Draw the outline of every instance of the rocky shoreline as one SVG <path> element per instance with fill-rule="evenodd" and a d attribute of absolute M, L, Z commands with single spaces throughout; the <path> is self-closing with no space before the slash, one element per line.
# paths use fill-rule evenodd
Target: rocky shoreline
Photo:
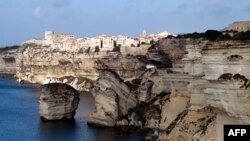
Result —
<path fill-rule="evenodd" d="M 148 135 L 145 140 L 157 140 L 162 141 L 169 140 L 174 141 L 176 140 L 219 141 L 223 139 L 223 124 L 246 124 L 250 123 L 249 108 L 249 81 L 250 77 L 249 68 L 249 59 L 250 47 L 249 42 L 226 40 L 228 41 L 216 41 L 212 42 L 204 39 L 181 39 L 172 38 L 161 40 L 149 48 L 146 55 L 122 55 L 118 53 L 103 53 L 88 55 L 75 52 L 63 52 L 47 48 L 26 46 L 20 49 L 17 54 L 16 69 L 17 80 L 40 84 L 55 83 L 64 83 L 71 86 L 78 91 L 87 91 L 93 95 L 95 99 L 95 111 L 89 115 L 88 125 L 107 127 L 115 127 L 144 130 L 151 130 L 151 134 Z"/>

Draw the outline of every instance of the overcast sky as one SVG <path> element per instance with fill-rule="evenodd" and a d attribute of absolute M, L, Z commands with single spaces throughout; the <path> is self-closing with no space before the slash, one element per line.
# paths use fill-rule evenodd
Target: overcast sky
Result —
<path fill-rule="evenodd" d="M 222 29 L 234 21 L 241 20 L 250 20 L 250 0 L 0 0 L 0 46 L 19 44 L 31 38 L 42 38 L 45 30 L 52 30 L 59 33 L 70 33 L 76 35 L 76 37 L 93 36 L 104 34 L 112 35 L 123 34 L 131 36 L 137 36 L 145 29 L 150 33 L 155 33 L 165 30 L 172 33 L 201 32 L 210 29 Z"/>

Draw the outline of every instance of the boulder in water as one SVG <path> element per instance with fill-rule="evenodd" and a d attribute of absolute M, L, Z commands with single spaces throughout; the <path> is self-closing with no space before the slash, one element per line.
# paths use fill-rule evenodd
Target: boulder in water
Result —
<path fill-rule="evenodd" d="M 47 84 L 42 86 L 41 92 L 39 100 L 40 105 L 39 106 L 41 119 L 46 120 L 58 120 L 73 119 L 77 109 L 79 101 L 79 93 L 72 87 L 66 84 L 56 83 L 50 83 L 52 84 Z"/>

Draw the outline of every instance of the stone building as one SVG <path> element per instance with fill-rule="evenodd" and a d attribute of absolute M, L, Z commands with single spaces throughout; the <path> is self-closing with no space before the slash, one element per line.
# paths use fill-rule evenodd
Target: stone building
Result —
<path fill-rule="evenodd" d="M 54 48 L 59 48 L 63 50 L 72 50 L 76 49 L 76 45 L 77 45 L 76 41 L 77 41 L 75 37 L 73 35 L 69 34 L 55 34 L 54 32 L 50 31 L 45 31 L 45 40 L 44 38 L 46 45 L 48 45 Z"/>
<path fill-rule="evenodd" d="M 136 52 L 131 54 L 137 54 L 137 52 L 141 52 L 140 49 L 130 48 L 131 47 L 141 47 L 144 45 L 148 45 L 153 41 L 158 41 L 158 40 L 168 36 L 172 34 L 170 34 L 166 32 L 162 32 L 157 34 L 153 34 L 147 35 L 146 31 L 144 30 L 140 36 L 136 38 L 122 35 L 114 36 L 101 35 L 99 36 L 88 38 L 90 37 L 78 38 L 74 37 L 74 35 L 70 34 L 61 34 L 55 33 L 52 31 L 45 31 L 44 35 L 44 39 L 31 39 L 23 43 L 32 43 L 46 47 L 56 48 L 61 50 L 68 51 L 72 51 L 76 52 L 82 49 L 86 49 L 91 48 L 91 50 L 95 50 L 96 47 L 99 47 L 100 51 L 112 51 L 115 47 L 119 46 L 120 47 L 127 47 L 122 50 L 124 51 L 128 50 Z"/>
<path fill-rule="evenodd" d="M 250 21 L 237 21 L 239 22 L 235 22 L 231 24 L 228 26 L 228 30 L 232 30 L 240 32 L 245 31 L 243 32 L 250 30 Z"/>

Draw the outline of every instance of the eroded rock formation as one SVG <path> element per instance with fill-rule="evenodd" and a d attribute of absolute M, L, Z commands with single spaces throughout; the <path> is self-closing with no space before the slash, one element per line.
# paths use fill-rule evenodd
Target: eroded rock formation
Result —
<path fill-rule="evenodd" d="M 126 84 L 120 79 L 118 75 L 113 72 L 109 71 L 106 71 L 102 72 L 97 80 L 94 85 L 93 90 L 92 88 L 92 93 L 95 98 L 95 109 L 94 113 L 90 114 L 88 119 L 88 123 L 92 125 L 105 126 L 111 127 L 115 126 L 117 120 L 128 113 L 129 109 L 133 108 L 136 106 L 137 102 L 136 96 L 134 94 Z"/>
<path fill-rule="evenodd" d="M 77 91 L 69 85 L 57 83 L 50 83 L 52 84 L 47 84 L 42 86 L 41 88 L 41 92 L 39 100 L 39 103 L 40 115 L 43 120 L 58 120 L 73 119 L 77 109 L 79 101 L 79 95 Z"/>
<path fill-rule="evenodd" d="M 48 47 L 32 46 L 28 44 L 24 44 L 18 51 L 16 70 L 17 70 L 16 75 L 18 81 L 26 81 L 32 83 L 36 83 L 43 84 L 53 82 L 65 82 L 80 91 L 90 89 L 87 87 L 83 87 L 84 83 L 89 83 L 82 79 L 87 79 L 93 81 L 97 79 L 100 72 L 104 70 L 109 69 L 117 73 L 120 77 L 124 79 L 132 77 L 140 74 L 144 70 L 141 68 L 145 68 L 145 64 L 137 58 L 133 56 L 122 56 L 120 52 L 102 52 L 94 53 L 70 52 L 62 51 Z"/>
<path fill-rule="evenodd" d="M 123 56 L 118 53 L 113 53 L 87 54 L 55 51 L 49 48 L 29 47 L 19 50 L 17 62 L 17 77 L 21 80 L 25 80 L 37 83 L 48 82 L 62 82 L 75 86 L 76 89 L 90 89 L 95 98 L 96 110 L 89 117 L 89 124 L 109 127 L 118 126 L 127 126 L 139 128 L 148 128 L 154 130 L 153 134 L 147 137 L 148 140 L 173 141 L 219 141 L 223 140 L 223 124 L 250 124 L 249 98 L 250 74 L 250 56 L 249 58 L 250 48 L 249 41 L 221 41 L 211 42 L 207 40 L 199 39 L 163 39 L 148 49 L 148 53 L 144 56 Z M 93 87 L 86 87 L 87 81 L 79 81 L 79 78 L 87 78 L 94 81 Z M 104 71 L 108 69 L 112 71 Z"/>
<path fill-rule="evenodd" d="M 241 124 L 245 123 L 249 124 L 249 100 L 248 98 L 250 94 L 248 90 L 249 79 L 248 69 L 249 63 L 247 54 L 250 50 L 248 42 L 225 41 L 221 42 L 209 42 L 200 40 L 193 45 L 192 44 L 186 45 L 187 54 L 182 59 L 182 61 L 173 64 L 172 73 L 164 76 L 166 81 L 171 81 L 172 85 L 172 89 L 170 101 L 163 105 L 162 113 L 161 126 L 157 131 L 157 136 L 152 135 L 149 139 L 181 141 L 189 141 L 193 140 L 202 141 L 219 141 L 223 140 L 223 124 Z M 175 107 L 180 107 L 177 109 L 173 108 Z"/>
<path fill-rule="evenodd" d="M 17 49 L 7 49 L 9 50 L 4 50 L 0 51 L 0 74 L 15 74 L 16 72 L 16 61 Z"/>
<path fill-rule="evenodd" d="M 126 118 L 119 121 L 117 125 L 122 125 L 126 124 L 134 127 L 140 125 L 140 128 L 149 128 L 155 130 L 152 134 L 146 138 L 146 140 L 175 141 L 189 141 L 193 140 L 202 141 L 219 141 L 223 140 L 223 128 L 224 124 L 250 124 L 249 108 L 250 104 L 249 99 L 249 73 L 248 69 L 249 63 L 249 55 L 247 55 L 250 50 L 248 42 L 227 41 L 219 42 L 209 42 L 205 40 L 191 40 L 187 39 L 184 43 L 185 55 L 179 60 L 170 59 L 173 67 L 153 69 L 148 70 L 139 77 L 140 83 L 138 87 L 143 87 L 144 82 L 150 82 L 154 85 L 147 87 L 152 89 L 146 91 L 150 93 L 146 101 L 144 100 L 145 94 L 138 94 L 144 96 L 138 99 L 143 99 L 143 103 L 137 105 Z M 130 119 L 136 115 L 136 122 Z M 162 95 L 162 92 L 169 93 L 169 95 Z M 154 49 L 156 55 L 157 49 Z M 144 92 L 143 89 L 139 91 Z"/>

